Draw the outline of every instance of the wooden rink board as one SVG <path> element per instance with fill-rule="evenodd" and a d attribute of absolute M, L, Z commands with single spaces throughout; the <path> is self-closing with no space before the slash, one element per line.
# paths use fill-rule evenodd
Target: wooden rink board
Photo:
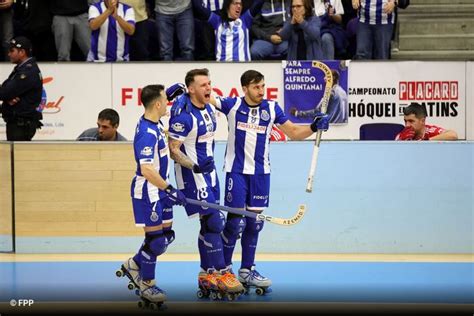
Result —
<path fill-rule="evenodd" d="M 99 142 L 73 142 L 69 143 L 42 143 L 14 144 L 15 164 L 16 229 L 17 237 L 51 236 L 139 236 L 143 231 L 133 225 L 133 215 L 130 197 L 130 185 L 135 169 L 132 144 L 128 142 L 115 143 Z"/>
<path fill-rule="evenodd" d="M 11 235 L 12 229 L 12 198 L 11 175 L 11 148 L 9 143 L 0 143 L 0 235 Z"/>

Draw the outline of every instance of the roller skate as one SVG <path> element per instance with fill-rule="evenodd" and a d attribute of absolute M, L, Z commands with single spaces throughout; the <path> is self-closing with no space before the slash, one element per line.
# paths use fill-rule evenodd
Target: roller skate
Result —
<path fill-rule="evenodd" d="M 239 280 L 245 288 L 245 293 L 248 294 L 251 288 L 255 288 L 256 294 L 260 296 L 272 291 L 270 287 L 273 282 L 268 278 L 263 276 L 256 270 L 254 265 L 251 269 L 239 269 Z"/>
<path fill-rule="evenodd" d="M 198 276 L 198 283 L 199 289 L 196 296 L 200 299 L 205 298 L 210 298 L 213 300 L 222 299 L 222 296 L 219 290 L 217 278 L 217 274 L 214 270 L 210 269 L 207 271 L 201 271 Z"/>
<path fill-rule="evenodd" d="M 239 296 L 245 292 L 245 290 L 243 286 L 230 269 L 225 269 L 217 272 L 217 283 L 219 288 L 219 292 L 223 298 L 227 298 L 229 301 L 236 300 Z"/>
<path fill-rule="evenodd" d="M 130 258 L 122 264 L 120 269 L 116 271 L 116 276 L 118 277 L 122 277 L 126 276 L 129 280 L 128 286 L 127 286 L 129 290 L 139 289 L 141 281 L 141 278 L 139 274 L 139 268 L 138 266 L 133 259 L 134 258 Z"/>
<path fill-rule="evenodd" d="M 148 281 L 141 281 L 140 286 L 139 295 L 141 300 L 138 303 L 138 307 L 144 309 L 150 309 L 154 310 L 161 309 L 165 309 L 164 301 L 166 300 L 166 295 L 163 290 L 156 286 L 155 280 Z"/>

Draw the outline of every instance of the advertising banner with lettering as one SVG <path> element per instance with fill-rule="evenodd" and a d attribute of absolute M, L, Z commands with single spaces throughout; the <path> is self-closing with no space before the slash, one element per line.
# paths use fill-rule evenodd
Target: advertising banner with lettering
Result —
<path fill-rule="evenodd" d="M 112 64 L 82 63 L 41 63 L 39 66 L 43 76 L 43 93 L 42 102 L 40 107 L 43 114 L 43 126 L 34 136 L 33 140 L 75 140 L 83 130 L 97 126 L 97 115 L 103 108 L 112 107 L 111 98 L 111 72 Z M 12 70 L 14 65 L 8 64 L 0 64 L 0 75 L 6 78 Z M 0 118 L 0 140 L 6 140 L 5 122 Z"/>
<path fill-rule="evenodd" d="M 209 69 L 214 95 L 219 96 L 243 96 L 239 78 L 243 72 L 249 69 L 259 70 L 265 77 L 265 98 L 277 101 L 291 118 L 291 108 L 304 103 L 311 107 L 316 107 L 325 87 L 316 85 L 325 83 L 315 82 L 314 90 L 295 93 L 302 101 L 294 104 L 285 100 L 283 90 L 285 85 L 302 84 L 297 82 L 286 82 L 282 69 L 308 69 L 304 66 L 291 66 L 285 62 L 251 63 L 225 63 L 203 62 L 198 64 L 188 63 L 39 63 L 44 79 L 44 86 L 42 107 L 44 127 L 34 136 L 34 141 L 49 140 L 75 140 L 83 130 L 96 126 L 97 116 L 102 109 L 109 107 L 116 109 L 120 116 L 119 132 L 129 140 L 133 139 L 136 122 L 143 112 L 139 98 L 141 89 L 144 85 L 161 83 L 167 86 L 177 82 L 183 82 L 186 72 L 196 67 Z M 371 61 L 352 61 L 347 75 L 348 107 L 347 123 L 331 124 L 331 128 L 323 134 L 323 140 L 359 139 L 359 130 L 361 125 L 369 123 L 396 123 L 403 124 L 403 108 L 412 102 L 422 103 L 427 109 L 428 115 L 427 124 L 439 126 L 456 131 L 460 139 L 466 139 L 466 122 L 472 125 L 473 115 L 466 108 L 466 95 L 472 100 L 472 63 L 461 62 Z M 217 118 L 218 129 L 216 135 L 216 140 L 227 140 L 227 122 L 225 116 L 219 114 Z M 15 65 L 7 63 L 0 63 L 0 81 L 5 80 Z M 6 140 L 5 123 L 0 118 L 0 140 Z M 310 75 L 288 74 L 289 81 L 295 81 Z M 466 77 L 470 80 L 471 85 L 466 86 Z M 167 126 L 168 116 L 162 120 Z M 314 93 L 310 98 L 306 93 Z M 328 63 L 332 69 L 336 66 Z"/>
<path fill-rule="evenodd" d="M 120 125 L 120 130 L 127 139 L 132 139 L 138 118 L 143 114 L 143 108 L 139 99 L 140 89 L 146 85 L 160 83 L 166 86 L 179 82 L 184 83 L 185 76 L 188 71 L 195 68 L 205 68 L 209 69 L 212 88 L 214 96 L 234 97 L 243 95 L 240 80 L 241 75 L 245 70 L 253 69 L 261 72 L 265 77 L 265 97 L 274 100 L 278 100 L 281 78 L 280 64 L 251 63 L 225 63 L 203 62 L 198 65 L 190 63 L 170 63 L 136 64 L 132 67 L 127 64 L 114 64 L 113 71 L 112 100 L 115 108 L 123 119 Z M 224 114 L 217 112 L 217 128 L 215 136 L 215 140 L 227 140 L 227 120 Z M 169 118 L 169 110 L 167 114 L 162 120 L 167 129 Z"/>
<path fill-rule="evenodd" d="M 311 123 L 316 112 L 320 112 L 323 101 L 327 102 L 327 113 L 330 118 L 330 123 L 344 124 L 348 122 L 348 69 L 346 61 L 289 61 L 283 63 L 283 79 L 285 112 L 293 123 Z"/>
<path fill-rule="evenodd" d="M 392 62 L 361 62 L 353 61 L 351 65 L 351 71 L 349 75 L 349 123 L 345 132 L 349 139 L 358 139 L 359 129 L 362 124 L 373 123 L 395 123 L 404 124 L 403 113 L 403 108 L 414 102 L 419 103 L 426 107 L 427 113 L 426 124 L 438 126 L 456 131 L 460 139 L 466 139 L 466 99 L 465 95 L 466 89 L 466 63 L 460 62 L 426 62 L 414 61 Z M 324 137 L 331 137 L 329 131 Z"/>

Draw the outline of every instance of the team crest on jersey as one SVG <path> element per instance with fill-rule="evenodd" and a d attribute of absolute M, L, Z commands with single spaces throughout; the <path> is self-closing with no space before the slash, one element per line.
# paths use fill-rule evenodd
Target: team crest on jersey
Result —
<path fill-rule="evenodd" d="M 180 123 L 175 123 L 171 125 L 172 129 L 177 132 L 183 132 L 184 130 L 184 125 Z"/>
<path fill-rule="evenodd" d="M 149 156 L 153 154 L 153 152 L 152 147 L 147 147 L 149 146 L 145 147 L 141 150 L 141 155 L 145 156 Z"/>
<path fill-rule="evenodd" d="M 268 111 L 264 110 L 262 110 L 261 115 L 261 119 L 265 121 L 268 121 L 270 118 L 270 113 L 269 115 Z"/>
<path fill-rule="evenodd" d="M 159 217 L 157 213 L 154 211 L 151 213 L 150 219 L 153 223 L 154 222 L 158 221 Z"/>

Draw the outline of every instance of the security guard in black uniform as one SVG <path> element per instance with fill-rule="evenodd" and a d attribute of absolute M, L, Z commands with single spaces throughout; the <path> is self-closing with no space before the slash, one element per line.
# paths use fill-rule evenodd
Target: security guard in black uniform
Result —
<path fill-rule="evenodd" d="M 17 37 L 10 41 L 9 57 L 11 62 L 17 65 L 6 81 L 0 86 L 0 98 L 3 102 L 0 108 L 3 118 L 6 123 L 6 135 L 8 141 L 30 141 L 35 134 L 37 129 L 41 127 L 42 114 L 37 109 L 41 102 L 43 85 L 41 73 L 35 61 L 31 56 L 31 42 L 25 37 Z"/>

